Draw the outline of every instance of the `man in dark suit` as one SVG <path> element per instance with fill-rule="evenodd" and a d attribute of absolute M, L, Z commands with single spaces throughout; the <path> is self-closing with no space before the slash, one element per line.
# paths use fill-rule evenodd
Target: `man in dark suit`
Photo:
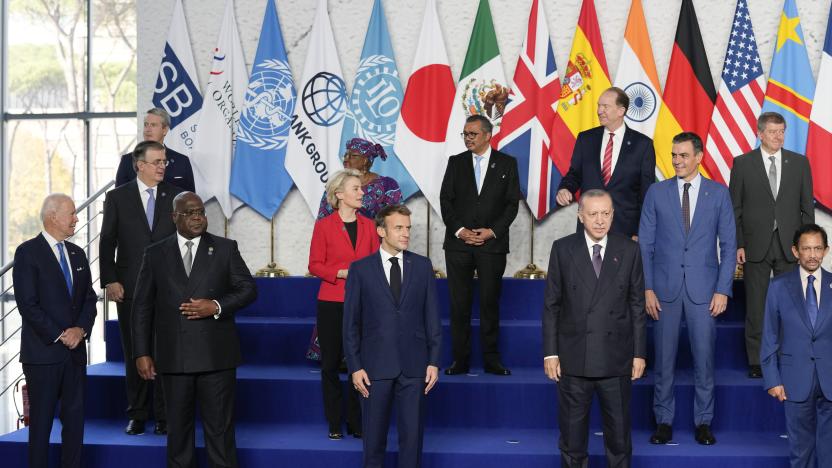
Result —
<path fill-rule="evenodd" d="M 490 148 L 492 125 L 487 118 L 474 114 L 466 120 L 463 135 L 468 151 L 449 157 L 440 192 L 441 213 L 446 229 L 444 244 L 450 301 L 453 364 L 444 372 L 449 375 L 463 374 L 469 372 L 470 342 L 474 271 L 479 278 L 480 294 L 480 332 L 484 371 L 497 375 L 510 375 L 510 371 L 501 363 L 498 345 L 499 323 L 499 301 L 503 275 L 509 250 L 509 228 L 517 214 L 521 194 L 516 159 Z"/>
<path fill-rule="evenodd" d="M 430 259 L 407 251 L 411 226 L 409 209 L 403 205 L 388 205 L 376 215 L 377 234 L 382 238 L 380 251 L 351 263 L 347 277 L 343 330 L 345 355 L 353 384 L 362 395 L 363 461 L 363 468 L 383 468 L 392 403 L 396 405 L 398 441 L 398 468 L 417 468 L 421 466 L 424 398 L 437 382 L 441 339 L 441 330 L 434 272 Z"/>
<path fill-rule="evenodd" d="M 131 353 L 131 311 L 136 282 L 144 250 L 150 244 L 168 237 L 176 231 L 171 217 L 172 200 L 182 189 L 163 181 L 167 163 L 164 146 L 154 141 L 145 141 L 136 146 L 133 155 L 137 178 L 107 193 L 105 201 L 99 248 L 100 254 L 101 284 L 106 290 L 109 298 L 117 303 L 119 327 L 125 363 L 128 425 L 124 431 L 130 435 L 142 434 L 145 430 L 145 421 L 150 417 L 150 400 L 151 384 L 139 378 Z M 152 391 L 155 422 L 154 434 L 166 434 L 164 396 L 160 385 Z"/>
<path fill-rule="evenodd" d="M 761 354 L 765 387 L 770 395 L 784 404 L 792 468 L 832 467 L 832 316 L 832 273 L 821 268 L 821 264 L 829 249 L 826 231 L 816 224 L 805 224 L 796 231 L 793 238 L 792 254 L 797 258 L 799 268 L 775 277 L 771 282 L 767 294 Z"/>
<path fill-rule="evenodd" d="M 202 200 L 190 191 L 175 196 L 173 217 L 178 233 L 148 247 L 145 252 L 136 287 L 132 317 L 133 353 L 140 376 L 151 381 L 160 373 L 166 397 L 166 415 L 168 423 L 167 454 L 167 467 L 196 467 L 194 431 L 194 406 L 199 405 L 204 431 L 209 465 L 219 467 L 237 467 L 234 415 L 236 368 L 241 362 L 240 346 L 234 318 L 236 311 L 253 302 L 257 296 L 255 283 L 234 241 L 207 233 L 207 220 Z"/>
<path fill-rule="evenodd" d="M 759 358 L 765 299 L 771 274 L 777 275 L 794 269 L 796 259 L 790 248 L 793 234 L 801 224 L 814 223 L 813 182 L 809 163 L 806 157 L 782 148 L 786 129 L 785 119 L 778 113 L 769 112 L 761 114 L 757 122 L 758 136 L 762 145 L 756 149 L 733 160 L 729 189 L 733 203 L 737 233 L 737 262 L 743 266 L 746 301 L 745 339 L 749 368 L 749 377 L 762 378 Z"/>
<path fill-rule="evenodd" d="M 97 296 L 92 288 L 90 269 L 84 250 L 65 240 L 73 235 L 78 220 L 72 199 L 62 194 L 51 194 L 44 200 L 41 210 L 43 230 L 38 236 L 21 244 L 15 251 L 13 277 L 17 306 L 22 318 L 20 358 L 28 387 L 30 406 L 29 444 L 28 448 L 29 466 L 33 468 L 44 468 L 48 466 L 49 441 L 56 405 L 60 402 L 60 418 L 62 426 L 61 467 L 82 467 L 81 457 L 84 429 L 84 391 L 87 359 L 84 339 L 90 335 L 95 320 Z"/>
<path fill-rule="evenodd" d="M 632 381 L 641 377 L 645 368 L 646 344 L 642 262 L 638 245 L 626 236 L 609 232 L 614 218 L 613 201 L 607 191 L 592 189 L 582 194 L 577 215 L 585 230 L 554 241 L 551 251 L 543 311 L 544 370 L 549 378 L 558 382 L 558 390 L 561 467 L 585 467 L 588 461 L 587 445 L 590 408 L 594 393 L 598 394 L 603 416 L 603 429 L 608 467 L 629 467 L 632 453 L 630 406 Z"/>
<path fill-rule="evenodd" d="M 192 167 L 188 157 L 170 148 L 164 147 L 169 166 L 165 174 L 165 181 L 174 185 L 185 191 L 195 192 L 195 187 Z M 163 108 L 153 108 L 148 110 L 144 120 L 143 137 L 144 141 L 153 141 L 163 144 L 171 123 L 169 115 Z M 121 156 L 116 176 L 116 188 L 125 184 L 136 178 L 136 169 L 132 157 L 132 152 Z"/>
<path fill-rule="evenodd" d="M 572 202 L 577 191 L 584 192 L 591 189 L 603 189 L 611 195 L 615 211 L 611 232 L 633 237 L 637 235 L 640 214 L 646 192 L 655 179 L 655 152 L 652 139 L 626 126 L 624 120 L 629 104 L 629 97 L 621 88 L 612 87 L 605 91 L 599 98 L 597 111 L 601 126 L 584 131 L 578 135 L 574 148 L 569 170 L 561 181 L 556 198 L 559 205 L 566 206 Z M 577 232 L 583 231 L 579 224 Z"/>
<path fill-rule="evenodd" d="M 694 364 L 695 399 L 694 404 L 695 440 L 702 445 L 711 445 L 717 442 L 710 429 L 714 409 L 714 368 L 716 331 L 715 318 L 724 312 L 731 295 L 736 256 L 736 231 L 730 197 L 726 187 L 703 177 L 699 172 L 703 151 L 702 139 L 694 133 L 686 132 L 673 137 L 672 162 L 677 177 L 652 185 L 645 198 L 640 221 L 639 239 L 644 267 L 646 313 L 654 320 L 655 364 L 655 383 L 653 409 L 658 427 L 649 442 L 662 445 L 672 440 L 672 424 L 675 412 L 675 404 L 673 384 L 681 320 L 685 318 Z"/>

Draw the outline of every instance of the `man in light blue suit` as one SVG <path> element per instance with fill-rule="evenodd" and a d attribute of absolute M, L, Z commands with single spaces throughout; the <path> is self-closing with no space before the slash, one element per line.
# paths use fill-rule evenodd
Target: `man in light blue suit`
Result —
<path fill-rule="evenodd" d="M 377 234 L 382 238 L 380 251 L 351 263 L 348 273 L 345 294 L 343 329 L 344 350 L 353 385 L 362 394 L 363 468 L 383 468 L 391 410 L 395 403 L 398 438 L 398 468 L 419 468 L 421 464 L 424 398 L 437 382 L 441 337 L 441 329 L 434 271 L 430 259 L 407 251 L 411 226 L 409 209 L 403 205 L 388 205 L 376 215 Z"/>
<path fill-rule="evenodd" d="M 792 251 L 800 267 L 772 279 L 767 293 L 760 358 L 765 386 L 771 396 L 784 403 L 790 454 L 791 468 L 832 467 L 832 375 L 832 274 L 819 266 L 829 249 L 826 231 L 816 224 L 803 224 L 794 235 Z"/>
<path fill-rule="evenodd" d="M 646 311 L 654 320 L 655 366 L 654 413 L 658 427 L 649 442 L 662 445 L 672 440 L 672 425 L 675 408 L 673 386 L 679 334 L 682 318 L 686 321 L 694 364 L 695 399 L 694 404 L 695 440 L 702 445 L 711 445 L 717 442 L 710 429 L 714 405 L 714 353 L 716 333 L 715 318 L 725 311 L 732 288 L 733 277 L 736 264 L 736 232 L 732 203 L 727 188 L 700 175 L 699 168 L 703 155 L 702 139 L 694 133 L 684 131 L 673 138 L 672 163 L 677 176 L 651 186 L 646 195 L 640 219 L 639 239 L 644 265 Z"/>

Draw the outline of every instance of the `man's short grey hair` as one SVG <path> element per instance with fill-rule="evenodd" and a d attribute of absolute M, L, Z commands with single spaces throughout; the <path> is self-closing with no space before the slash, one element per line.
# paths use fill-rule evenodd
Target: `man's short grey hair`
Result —
<path fill-rule="evenodd" d="M 45 223 L 48 216 L 57 212 L 62 203 L 68 201 L 72 203 L 74 199 L 63 193 L 52 193 L 45 198 L 41 206 L 40 215 L 42 223 Z"/>
<path fill-rule="evenodd" d="M 162 124 L 164 128 L 170 128 L 171 122 L 170 116 L 169 116 L 168 112 L 161 108 L 155 107 L 148 110 L 146 114 L 156 115 L 162 119 Z"/>
<path fill-rule="evenodd" d="M 346 181 L 351 177 L 361 178 L 361 173 L 355 169 L 344 169 L 335 173 L 333 177 L 329 179 L 326 185 L 326 198 L 329 205 L 336 211 L 339 207 L 340 201 L 337 197 L 337 192 L 343 192 Z"/>
<path fill-rule="evenodd" d="M 612 198 L 609 192 L 602 189 L 591 189 L 582 193 L 579 202 L 578 211 L 582 211 L 584 204 L 584 200 L 590 198 L 595 198 L 608 197 L 612 203 Z"/>

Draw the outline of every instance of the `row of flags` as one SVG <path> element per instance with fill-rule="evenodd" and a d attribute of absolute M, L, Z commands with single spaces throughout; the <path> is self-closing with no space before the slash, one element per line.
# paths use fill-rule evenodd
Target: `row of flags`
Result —
<path fill-rule="evenodd" d="M 714 86 L 692 0 L 682 1 L 664 92 L 660 87 L 641 0 L 632 1 L 616 78 L 610 78 L 593 0 L 583 0 L 566 70 L 559 76 L 543 6 L 532 0 L 527 29 L 511 83 L 506 82 L 488 0 L 480 0 L 459 82 L 454 83 L 434 0 L 427 0 L 412 71 L 406 87 L 401 84 L 381 1 L 375 0 L 352 92 L 347 94 L 325 0 L 319 0 L 302 77 L 296 87 L 288 62 L 274 0 L 268 0 L 256 55 L 250 76 L 246 71 L 232 1 L 228 0 L 206 90 L 200 95 L 181 0 L 177 1 L 153 97 L 153 104 L 167 109 L 173 119 L 167 145 L 192 157 L 198 193 L 206 200 L 216 198 L 227 218 L 243 203 L 271 219 L 293 185 L 297 186 L 314 218 L 328 177 L 342 167 L 341 155 L 347 140 L 357 136 L 380 144 L 388 154 L 387 161 L 375 160 L 373 171 L 398 181 L 405 199 L 420 190 L 434 209 L 439 210 L 439 193 L 447 157 L 465 150 L 460 134 L 467 115 L 486 115 L 494 125 L 492 146 L 516 157 L 527 204 L 538 221 L 554 210 L 556 189 L 567 168 L 579 132 L 599 125 L 596 108 L 599 95 L 613 84 L 625 90 L 632 100 L 626 117 L 627 125 L 655 139 L 658 179 L 673 176 L 670 154 L 671 138 L 684 129 L 706 137 L 702 174 L 724 184 L 728 182 L 733 157 L 751 150 L 756 144 L 756 120 L 760 112 L 777 111 L 788 121 L 785 148 L 809 156 L 815 174 L 832 174 L 832 161 L 821 152 L 832 145 L 832 18 L 831 12 L 816 90 L 794 0 L 785 0 L 769 80 L 764 77 L 746 0 L 738 0 L 718 89 Z M 832 185 L 816 183 L 815 198 L 832 209 Z"/>

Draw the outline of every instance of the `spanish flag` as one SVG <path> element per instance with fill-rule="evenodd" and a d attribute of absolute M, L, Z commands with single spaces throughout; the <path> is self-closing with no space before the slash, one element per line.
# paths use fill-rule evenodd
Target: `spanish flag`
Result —
<path fill-rule="evenodd" d="M 692 0 L 683 0 L 682 4 L 663 97 L 664 104 L 660 109 L 654 137 L 657 171 L 667 179 L 675 175 L 671 162 L 672 139 L 676 134 L 684 131 L 695 132 L 704 140 L 707 136 L 716 97 L 716 93 L 695 12 Z M 700 170 L 705 176 L 709 176 L 701 165 Z"/>
<path fill-rule="evenodd" d="M 557 113 L 553 125 L 552 158 L 560 173 L 564 174 L 568 171 L 577 135 L 582 131 L 598 126 L 597 102 L 601 94 L 611 86 L 596 13 L 593 0 L 584 0 L 581 9 L 569 59 L 563 78 Z"/>

